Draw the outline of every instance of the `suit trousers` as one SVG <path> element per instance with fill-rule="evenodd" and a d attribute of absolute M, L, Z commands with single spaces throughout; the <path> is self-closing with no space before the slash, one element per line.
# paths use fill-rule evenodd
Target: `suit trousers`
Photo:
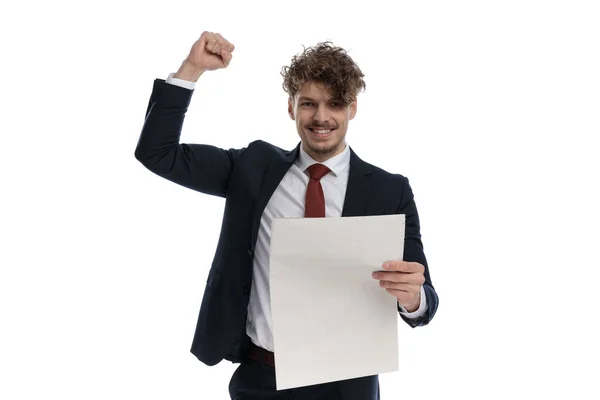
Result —
<path fill-rule="evenodd" d="M 261 400 L 265 399 L 272 400 L 380 400 L 378 375 L 345 380 L 282 390 L 277 391 L 275 383 L 275 368 L 250 359 L 245 359 L 234 372 L 229 383 L 229 392 L 232 400 Z M 358 388 L 365 393 L 357 393 Z"/>

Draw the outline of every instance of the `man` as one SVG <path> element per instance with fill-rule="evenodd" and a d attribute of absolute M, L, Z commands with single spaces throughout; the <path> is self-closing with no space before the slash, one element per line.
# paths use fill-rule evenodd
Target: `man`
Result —
<path fill-rule="evenodd" d="M 343 49 L 322 43 L 293 58 L 291 66 L 283 68 L 284 90 L 289 94 L 288 113 L 295 122 L 301 142 L 293 151 L 285 151 L 263 141 L 252 142 L 246 148 L 226 150 L 207 145 L 179 143 L 183 120 L 191 99 L 195 83 L 204 72 L 228 67 L 235 47 L 218 33 L 203 32 L 176 73 L 165 80 L 155 80 L 143 128 L 135 153 L 136 158 L 151 171 L 176 183 L 201 192 L 226 198 L 222 229 L 214 260 L 209 273 L 191 351 L 205 364 L 214 365 L 225 359 L 241 364 L 230 380 L 229 391 L 232 399 L 379 399 L 378 375 L 285 390 L 276 391 L 268 273 L 270 226 L 273 218 L 322 217 L 406 214 L 404 260 L 388 260 L 373 277 L 392 296 L 397 298 L 399 314 L 411 327 L 426 325 L 436 313 L 438 298 L 432 285 L 420 237 L 419 220 L 411 189 L 405 177 L 388 173 L 363 161 L 346 145 L 345 137 L 349 122 L 357 114 L 357 93 L 365 87 L 362 72 Z M 264 129 L 264 121 L 257 121 L 257 128 Z"/>

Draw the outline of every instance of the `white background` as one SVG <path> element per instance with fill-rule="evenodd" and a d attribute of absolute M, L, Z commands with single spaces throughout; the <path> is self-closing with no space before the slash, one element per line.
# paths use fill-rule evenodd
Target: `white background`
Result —
<path fill-rule="evenodd" d="M 381 1 L 214 2 L 176 1 L 28 2 L 3 7 L 1 14 L 1 152 L 0 399 L 228 399 L 227 385 L 236 366 L 227 361 L 209 368 L 188 353 L 210 263 L 217 243 L 224 201 L 178 186 L 149 172 L 133 157 L 154 80 L 175 72 L 202 30 L 219 32 L 237 46 L 229 69 L 206 74 L 199 80 L 184 126 L 182 141 L 240 148 L 259 137 L 284 148 L 294 148 L 299 138 L 288 116 L 280 71 L 302 48 L 327 39 L 347 49 L 366 75 L 367 89 L 359 98 L 358 114 L 349 126 L 348 141 L 362 159 L 410 178 L 421 217 L 423 241 L 441 306 L 430 326 L 414 329 L 400 324 L 401 371 L 380 376 L 382 399 L 465 399 L 598 398 L 598 328 L 599 228 L 600 41 L 599 6 L 593 1 L 418 1 L 391 3 Z"/>

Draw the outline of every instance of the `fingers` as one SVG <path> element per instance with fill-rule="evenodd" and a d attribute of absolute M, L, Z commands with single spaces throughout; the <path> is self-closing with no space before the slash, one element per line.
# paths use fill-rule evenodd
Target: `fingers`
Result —
<path fill-rule="evenodd" d="M 200 38 L 204 40 L 206 49 L 211 52 L 218 55 L 224 55 L 224 52 L 230 59 L 231 53 L 235 47 L 233 44 L 226 40 L 223 36 L 218 33 L 215 33 L 206 31 L 202 33 Z"/>
<path fill-rule="evenodd" d="M 421 291 L 421 287 L 425 281 L 424 272 L 424 265 L 414 262 L 408 262 L 397 260 L 393 260 L 383 263 L 384 271 L 374 271 L 373 278 L 380 280 L 379 285 L 387 291 L 391 295 L 395 296 L 402 305 L 408 310 L 407 305 L 415 305 L 420 301 Z"/>
<path fill-rule="evenodd" d="M 391 260 L 383 263 L 383 269 L 390 271 L 396 271 L 412 273 L 424 273 L 424 267 L 422 264 L 415 262 L 409 262 L 398 260 Z"/>
<path fill-rule="evenodd" d="M 420 285 L 414 284 L 402 283 L 386 281 L 380 281 L 379 284 L 383 288 L 396 290 L 406 292 L 413 292 L 415 293 L 420 291 Z"/>
<path fill-rule="evenodd" d="M 217 33 L 216 34 L 216 35 L 223 45 L 222 49 L 225 50 L 230 53 L 235 49 L 235 46 L 224 38 L 223 36 Z"/>
<path fill-rule="evenodd" d="M 232 57 L 232 55 L 231 53 L 224 50 L 222 50 L 220 54 L 222 59 L 223 59 L 224 66 L 227 67 L 231 61 Z"/>
<path fill-rule="evenodd" d="M 421 273 L 392 272 L 386 271 L 378 271 L 373 273 L 373 278 L 383 281 L 402 283 L 417 285 L 422 285 L 425 281 L 425 276 Z"/>

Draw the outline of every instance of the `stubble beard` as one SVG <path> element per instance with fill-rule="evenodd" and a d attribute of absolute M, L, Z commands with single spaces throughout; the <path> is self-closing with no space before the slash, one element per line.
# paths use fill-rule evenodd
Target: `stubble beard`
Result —
<path fill-rule="evenodd" d="M 344 142 L 344 138 L 341 138 L 339 141 L 323 146 L 316 145 L 309 140 L 306 141 L 306 147 L 314 154 L 324 157 L 333 156 L 342 146 Z"/>

